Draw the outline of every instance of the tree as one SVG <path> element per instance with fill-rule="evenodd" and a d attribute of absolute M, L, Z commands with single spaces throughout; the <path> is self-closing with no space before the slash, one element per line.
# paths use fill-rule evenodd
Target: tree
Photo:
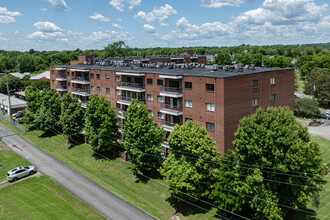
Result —
<path fill-rule="evenodd" d="M 85 115 L 85 134 L 90 144 L 94 151 L 105 151 L 110 150 L 117 145 L 117 141 L 119 137 L 118 132 L 118 128 L 117 123 L 118 119 L 116 113 L 114 109 L 111 105 L 109 101 L 107 101 L 103 96 L 99 97 L 97 94 L 89 97 L 89 99 L 87 103 L 87 107 Z"/>
<path fill-rule="evenodd" d="M 127 110 L 127 113 L 124 114 L 125 120 L 124 125 L 123 123 L 122 128 L 124 139 L 124 147 L 128 153 L 129 157 L 132 162 L 132 169 L 138 173 L 144 173 L 150 170 L 158 165 L 162 150 L 161 145 L 162 144 L 165 131 L 161 128 L 162 129 L 157 129 L 157 123 L 153 122 L 152 118 L 148 113 L 146 106 L 142 102 L 139 107 L 137 100 L 133 99 Z"/>
<path fill-rule="evenodd" d="M 326 102 L 330 103 L 330 69 L 323 68 L 325 69 L 315 68 L 307 77 L 305 83 L 305 89 L 304 93 L 307 94 L 313 94 L 315 98 L 319 100 L 320 101 L 328 101 Z"/>
<path fill-rule="evenodd" d="M 23 86 L 19 78 L 9 75 L 5 75 L 7 76 L 2 76 L 0 79 L 0 92 L 4 94 L 7 94 L 7 80 L 8 82 L 8 86 L 10 95 L 13 95 L 15 92 L 20 91 L 23 87 Z"/>
<path fill-rule="evenodd" d="M 168 141 L 170 149 L 168 157 L 163 163 L 161 168 L 159 170 L 162 176 L 167 179 L 170 187 L 169 192 L 171 193 L 173 201 L 178 201 L 175 197 L 186 199 L 184 200 L 195 201 L 190 197 L 186 196 L 176 190 L 179 190 L 197 198 L 207 198 L 210 192 L 209 185 L 213 185 L 215 181 L 215 174 L 212 169 L 219 156 L 219 154 L 216 149 L 216 145 L 213 139 L 207 133 L 206 129 L 199 126 L 198 124 L 188 120 L 184 125 L 180 126 L 176 125 L 170 134 Z"/>
<path fill-rule="evenodd" d="M 25 99 L 27 103 L 26 109 L 24 111 L 24 118 L 23 118 L 26 123 L 32 123 L 36 117 L 37 111 L 39 110 L 41 103 L 41 93 L 39 89 L 34 85 L 32 85 L 25 88 Z"/>
<path fill-rule="evenodd" d="M 215 58 L 215 63 L 221 65 L 228 65 L 232 64 L 232 61 L 229 53 L 227 53 L 219 52 Z"/>
<path fill-rule="evenodd" d="M 313 99 L 307 98 L 295 98 L 295 111 L 294 109 L 295 115 L 303 117 L 311 118 L 315 116 L 316 114 L 320 113 L 320 111 L 318 107 L 319 105 L 318 101 Z"/>
<path fill-rule="evenodd" d="M 63 132 L 63 133 L 67 138 L 68 136 L 68 142 L 70 142 L 70 138 L 74 135 L 75 135 L 79 134 L 82 130 L 84 125 L 84 113 L 80 103 L 78 102 L 77 98 L 73 98 L 70 94 L 66 93 L 62 98 L 61 103 L 61 110 L 60 121 Z"/>
<path fill-rule="evenodd" d="M 258 109 L 255 114 L 249 117 L 241 119 L 238 130 L 235 134 L 236 138 L 233 143 L 235 150 L 227 156 L 228 160 L 223 159 L 219 162 L 227 161 L 227 167 L 223 164 L 218 167 L 217 177 L 218 181 L 214 186 L 211 196 L 215 203 L 228 210 L 243 213 L 247 217 L 254 219 L 282 219 L 291 210 L 277 204 L 281 204 L 288 207 L 304 209 L 312 196 L 322 190 L 321 185 L 325 183 L 323 176 L 326 168 L 322 163 L 320 148 L 318 144 L 312 141 L 306 127 L 303 127 L 301 123 L 297 121 L 288 107 L 268 108 L 265 112 L 261 109 Z"/>
<path fill-rule="evenodd" d="M 104 56 L 105 58 L 110 57 L 124 57 L 130 55 L 131 50 L 126 44 L 125 46 L 125 42 L 121 41 L 118 41 L 111 44 L 110 44 L 104 48 Z"/>
<path fill-rule="evenodd" d="M 34 127 L 38 129 L 46 132 L 50 130 L 59 126 L 60 124 L 59 118 L 61 113 L 61 102 L 59 97 L 55 89 L 50 89 L 52 90 L 43 90 L 41 93 L 41 103 L 40 107 L 37 112 L 35 118 L 33 122 Z"/>

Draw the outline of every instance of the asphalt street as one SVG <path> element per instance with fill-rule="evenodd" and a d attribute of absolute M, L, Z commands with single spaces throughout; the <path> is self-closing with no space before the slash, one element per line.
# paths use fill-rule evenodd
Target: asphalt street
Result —
<path fill-rule="evenodd" d="M 38 148 L 34 145 L 12 132 L 0 124 L 0 134 L 2 141 L 10 147 L 22 157 L 28 160 L 32 164 L 36 166 L 37 170 L 43 173 L 52 179 L 82 201 L 97 211 L 105 217 L 114 220 L 141 220 L 154 219 L 154 218 L 120 198 L 100 186 L 64 164 Z"/>

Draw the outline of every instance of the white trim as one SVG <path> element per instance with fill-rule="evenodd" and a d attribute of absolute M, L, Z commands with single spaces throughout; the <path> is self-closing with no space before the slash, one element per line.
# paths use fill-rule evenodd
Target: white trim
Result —
<path fill-rule="evenodd" d="M 81 72 L 89 72 L 89 70 L 81 69 L 70 69 L 70 71 Z"/>
<path fill-rule="evenodd" d="M 79 95 L 82 96 L 87 97 L 85 96 L 90 96 L 90 94 L 88 93 L 78 92 L 72 91 L 71 94 Z"/>
<path fill-rule="evenodd" d="M 162 125 L 162 127 L 163 127 L 165 131 L 168 131 L 170 132 L 175 128 L 167 125 Z"/>
<path fill-rule="evenodd" d="M 67 79 L 65 78 L 56 78 L 57 81 L 67 81 Z M 36 78 L 35 80 L 37 80 Z"/>
<path fill-rule="evenodd" d="M 177 93 L 164 92 L 160 92 L 160 96 L 164 96 L 169 97 L 178 98 L 183 97 L 183 96 L 182 92 L 181 94 Z"/>
<path fill-rule="evenodd" d="M 174 79 L 182 79 L 182 76 L 178 76 L 168 75 L 159 75 L 159 78 L 163 78 Z"/>
<path fill-rule="evenodd" d="M 160 112 L 163 113 L 176 116 L 180 116 L 183 115 L 183 111 L 179 112 L 173 111 L 171 111 L 160 109 Z"/>
<path fill-rule="evenodd" d="M 117 75 L 121 75 L 136 76 L 145 76 L 145 73 L 136 73 L 122 72 L 116 72 Z"/>
<path fill-rule="evenodd" d="M 136 92 L 140 92 L 138 93 L 143 92 L 147 91 L 145 90 L 147 89 L 141 89 L 129 87 L 118 87 L 118 85 L 116 89 L 118 90 L 122 90 Z"/>
<path fill-rule="evenodd" d="M 118 105 L 119 104 L 126 105 L 130 105 L 131 101 L 127 101 L 117 100 Z"/>
<path fill-rule="evenodd" d="M 84 85 L 89 84 L 91 83 L 87 81 L 71 80 L 71 83 L 84 84 Z"/>
<path fill-rule="evenodd" d="M 182 59 L 184 59 L 184 57 L 178 57 L 174 58 L 171 58 L 171 60 Z"/>
<path fill-rule="evenodd" d="M 125 119 L 125 117 L 121 115 L 118 114 L 117 117 L 123 119 Z"/>
<path fill-rule="evenodd" d="M 62 67 L 58 67 L 54 69 L 58 70 L 66 70 L 66 68 Z"/>
<path fill-rule="evenodd" d="M 60 88 L 56 88 L 57 91 L 67 91 L 69 89 Z"/>

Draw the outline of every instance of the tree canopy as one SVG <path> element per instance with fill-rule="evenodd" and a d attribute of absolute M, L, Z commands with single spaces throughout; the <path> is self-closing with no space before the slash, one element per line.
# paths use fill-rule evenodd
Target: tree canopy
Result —
<path fill-rule="evenodd" d="M 320 101 L 326 101 L 330 104 L 330 68 L 325 68 L 323 69 L 319 68 L 315 68 L 307 77 L 305 83 L 305 94 L 311 94 L 317 99 Z"/>
<path fill-rule="evenodd" d="M 25 99 L 27 103 L 26 109 L 24 111 L 24 121 L 28 123 L 32 123 L 36 117 L 37 111 L 39 110 L 41 103 L 41 93 L 39 89 L 34 85 L 32 85 L 25 88 Z"/>

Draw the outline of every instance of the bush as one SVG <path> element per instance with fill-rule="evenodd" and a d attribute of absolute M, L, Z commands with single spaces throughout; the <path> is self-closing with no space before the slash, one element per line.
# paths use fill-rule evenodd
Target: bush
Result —
<path fill-rule="evenodd" d="M 318 108 L 319 103 L 318 102 L 317 100 L 306 98 L 295 98 L 295 109 L 294 111 L 296 116 L 306 117 L 309 118 L 313 117 L 317 114 L 321 112 L 320 111 Z"/>

